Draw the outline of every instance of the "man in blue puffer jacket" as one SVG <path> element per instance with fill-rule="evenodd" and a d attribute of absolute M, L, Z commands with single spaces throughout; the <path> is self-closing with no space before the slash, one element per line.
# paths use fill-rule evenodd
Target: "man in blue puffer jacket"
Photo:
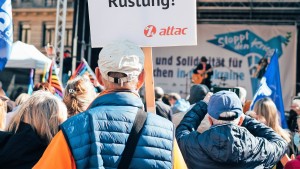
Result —
<path fill-rule="evenodd" d="M 271 168 L 279 161 L 286 151 L 287 146 L 287 142 L 277 134 L 270 128 L 263 124 L 243 114 L 241 102 L 235 93 L 227 91 L 221 91 L 212 95 L 208 103 L 201 101 L 196 104 L 185 116 L 179 125 L 176 130 L 176 137 L 183 156 L 189 169 L 255 169 Z M 207 112 L 212 125 L 210 129 L 202 133 L 198 133 L 196 130 L 200 123 L 203 119 Z"/>
<path fill-rule="evenodd" d="M 50 168 L 78 168 L 83 169 L 87 168 L 100 169 L 107 168 L 111 169 L 118 168 L 125 168 L 122 166 L 118 166 L 124 150 L 128 137 L 133 125 L 138 109 L 144 109 L 143 104 L 137 92 L 143 84 L 144 80 L 144 73 L 143 69 L 144 63 L 144 53 L 139 47 L 128 41 L 122 41 L 105 46 L 100 52 L 98 62 L 99 68 L 96 68 L 96 76 L 100 84 L 104 86 L 105 90 L 93 101 L 87 111 L 72 117 L 61 125 L 61 130 L 54 138 L 45 152 L 43 156 L 34 168 L 41 168 L 45 169 Z M 176 150 L 173 143 L 174 136 L 173 125 L 170 121 L 154 114 L 148 113 L 133 155 L 129 168 L 136 169 L 142 168 L 145 169 L 155 168 L 160 169 L 169 169 L 174 168 L 173 163 L 177 158 L 173 156 L 173 149 Z"/>

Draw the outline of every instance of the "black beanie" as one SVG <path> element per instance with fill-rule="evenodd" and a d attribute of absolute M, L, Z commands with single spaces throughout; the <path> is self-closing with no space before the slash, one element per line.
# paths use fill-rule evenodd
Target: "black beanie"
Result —
<path fill-rule="evenodd" d="M 189 104 L 193 104 L 199 102 L 201 100 L 203 100 L 206 95 L 209 91 L 208 87 L 206 85 L 200 84 L 195 84 L 197 85 L 193 85 L 190 90 L 190 96 L 188 100 L 191 103 Z"/>

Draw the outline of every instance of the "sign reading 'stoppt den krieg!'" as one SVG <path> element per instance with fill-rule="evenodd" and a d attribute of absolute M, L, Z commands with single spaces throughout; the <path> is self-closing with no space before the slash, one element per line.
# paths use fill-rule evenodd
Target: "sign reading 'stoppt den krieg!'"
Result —
<path fill-rule="evenodd" d="M 88 0 L 92 47 L 103 47 L 108 43 L 115 40 L 129 40 L 143 47 L 177 46 L 197 45 L 196 9 L 196 0 Z"/>

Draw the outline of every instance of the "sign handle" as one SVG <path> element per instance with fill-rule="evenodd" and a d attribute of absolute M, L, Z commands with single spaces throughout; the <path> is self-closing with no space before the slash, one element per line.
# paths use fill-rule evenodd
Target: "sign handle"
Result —
<path fill-rule="evenodd" d="M 147 113 L 148 112 L 156 113 L 155 105 L 154 88 L 153 68 L 152 53 L 152 47 L 144 47 L 143 50 L 145 57 L 144 65 L 145 77 L 145 97 L 147 109 Z"/>

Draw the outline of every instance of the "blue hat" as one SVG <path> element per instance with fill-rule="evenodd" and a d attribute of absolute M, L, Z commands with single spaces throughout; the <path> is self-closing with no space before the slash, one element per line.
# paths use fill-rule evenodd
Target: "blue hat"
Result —
<path fill-rule="evenodd" d="M 220 118 L 220 114 L 224 112 L 235 112 L 236 114 L 235 118 L 237 118 L 242 115 L 242 105 L 240 100 L 237 95 L 233 92 L 227 91 L 219 91 L 211 96 L 211 97 L 208 104 L 208 114 L 215 119 L 223 120 L 225 119 Z"/>

